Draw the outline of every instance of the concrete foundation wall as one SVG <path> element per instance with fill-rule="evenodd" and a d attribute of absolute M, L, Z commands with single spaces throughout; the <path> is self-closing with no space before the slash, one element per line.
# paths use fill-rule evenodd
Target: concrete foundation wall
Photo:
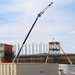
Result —
<path fill-rule="evenodd" d="M 0 75 L 58 75 L 58 64 L 51 64 L 37 63 L 1 63 L 0 66 Z"/>
<path fill-rule="evenodd" d="M 58 64 L 43 64 L 45 63 L 37 64 L 38 63 L 34 64 L 36 63 L 29 64 L 31 63 L 27 64 L 29 63 L 25 64 L 17 64 L 16 68 L 17 66 L 17 75 L 58 75 Z"/>

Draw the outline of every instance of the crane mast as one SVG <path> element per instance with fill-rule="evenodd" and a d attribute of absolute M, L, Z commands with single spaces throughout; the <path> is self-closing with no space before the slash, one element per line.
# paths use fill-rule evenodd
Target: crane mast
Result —
<path fill-rule="evenodd" d="M 38 19 L 38 18 L 42 16 L 43 13 L 44 15 L 44 13 L 53 3 L 52 1 L 47 7 L 38 14 L 36 18 L 29 31 L 22 44 L 21 49 L 20 47 L 19 51 L 15 57 L 13 61 L 13 64 L 15 62 L 19 55 L 23 47 L 26 42 L 26 41 L 28 38 L 28 37 L 30 34 L 32 30 Z"/>

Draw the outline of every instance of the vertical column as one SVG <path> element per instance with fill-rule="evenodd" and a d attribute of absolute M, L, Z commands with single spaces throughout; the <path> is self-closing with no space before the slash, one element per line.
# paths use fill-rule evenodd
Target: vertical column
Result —
<path fill-rule="evenodd" d="M 29 45 L 29 56 L 30 54 L 30 43 Z"/>
<path fill-rule="evenodd" d="M 25 55 L 27 55 L 27 42 L 25 45 Z"/>
<path fill-rule="evenodd" d="M 43 43 L 43 53 L 45 53 L 45 43 Z"/>
<path fill-rule="evenodd" d="M 40 43 L 39 46 L 39 55 L 40 53 L 40 49 L 41 51 L 40 47 Z"/>
<path fill-rule="evenodd" d="M 47 43 L 46 46 L 46 54 L 48 50 L 47 49 Z"/>
<path fill-rule="evenodd" d="M 36 54 L 38 54 L 38 46 L 36 42 Z"/>
<path fill-rule="evenodd" d="M 32 45 L 32 53 L 34 56 L 34 42 Z"/>

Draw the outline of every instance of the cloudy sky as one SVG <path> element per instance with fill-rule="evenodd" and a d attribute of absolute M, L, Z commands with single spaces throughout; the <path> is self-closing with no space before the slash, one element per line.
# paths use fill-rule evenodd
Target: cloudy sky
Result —
<path fill-rule="evenodd" d="M 10 43 L 15 44 L 22 43 L 28 32 L 33 23 L 36 18 L 38 13 L 42 10 L 49 4 L 52 2 L 53 2 L 53 5 L 39 18 L 37 22 L 28 39 L 27 38 L 27 42 L 32 43 L 30 42 L 35 42 L 37 43 L 42 42 L 47 43 L 51 41 L 53 41 L 53 37 L 55 41 L 57 41 L 61 43 L 61 47 L 65 50 L 66 53 L 75 53 L 75 0 L 0 0 L 0 43 L 7 43 L 12 44 Z"/>

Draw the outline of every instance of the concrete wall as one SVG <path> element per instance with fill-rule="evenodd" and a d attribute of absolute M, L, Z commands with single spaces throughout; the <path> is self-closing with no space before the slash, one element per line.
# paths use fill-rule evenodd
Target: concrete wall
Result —
<path fill-rule="evenodd" d="M 0 75 L 58 75 L 58 64 L 51 64 L 37 63 L 1 63 L 0 66 Z"/>
<path fill-rule="evenodd" d="M 23 64 L 17 64 L 16 68 L 17 66 L 17 75 L 58 75 L 58 64 L 50 64 L 38 63 L 40 64 L 36 63 L 33 63 L 29 64 L 31 63 L 27 64 L 29 63 L 25 64 L 21 63 Z"/>
<path fill-rule="evenodd" d="M 75 75 L 75 65 L 59 64 L 55 64 L 51 63 L 53 64 L 49 63 L 51 64 L 37 63 L 0 63 L 0 75 L 60 75 L 62 74 L 58 71 L 61 70 L 62 70 L 65 75 Z"/>

